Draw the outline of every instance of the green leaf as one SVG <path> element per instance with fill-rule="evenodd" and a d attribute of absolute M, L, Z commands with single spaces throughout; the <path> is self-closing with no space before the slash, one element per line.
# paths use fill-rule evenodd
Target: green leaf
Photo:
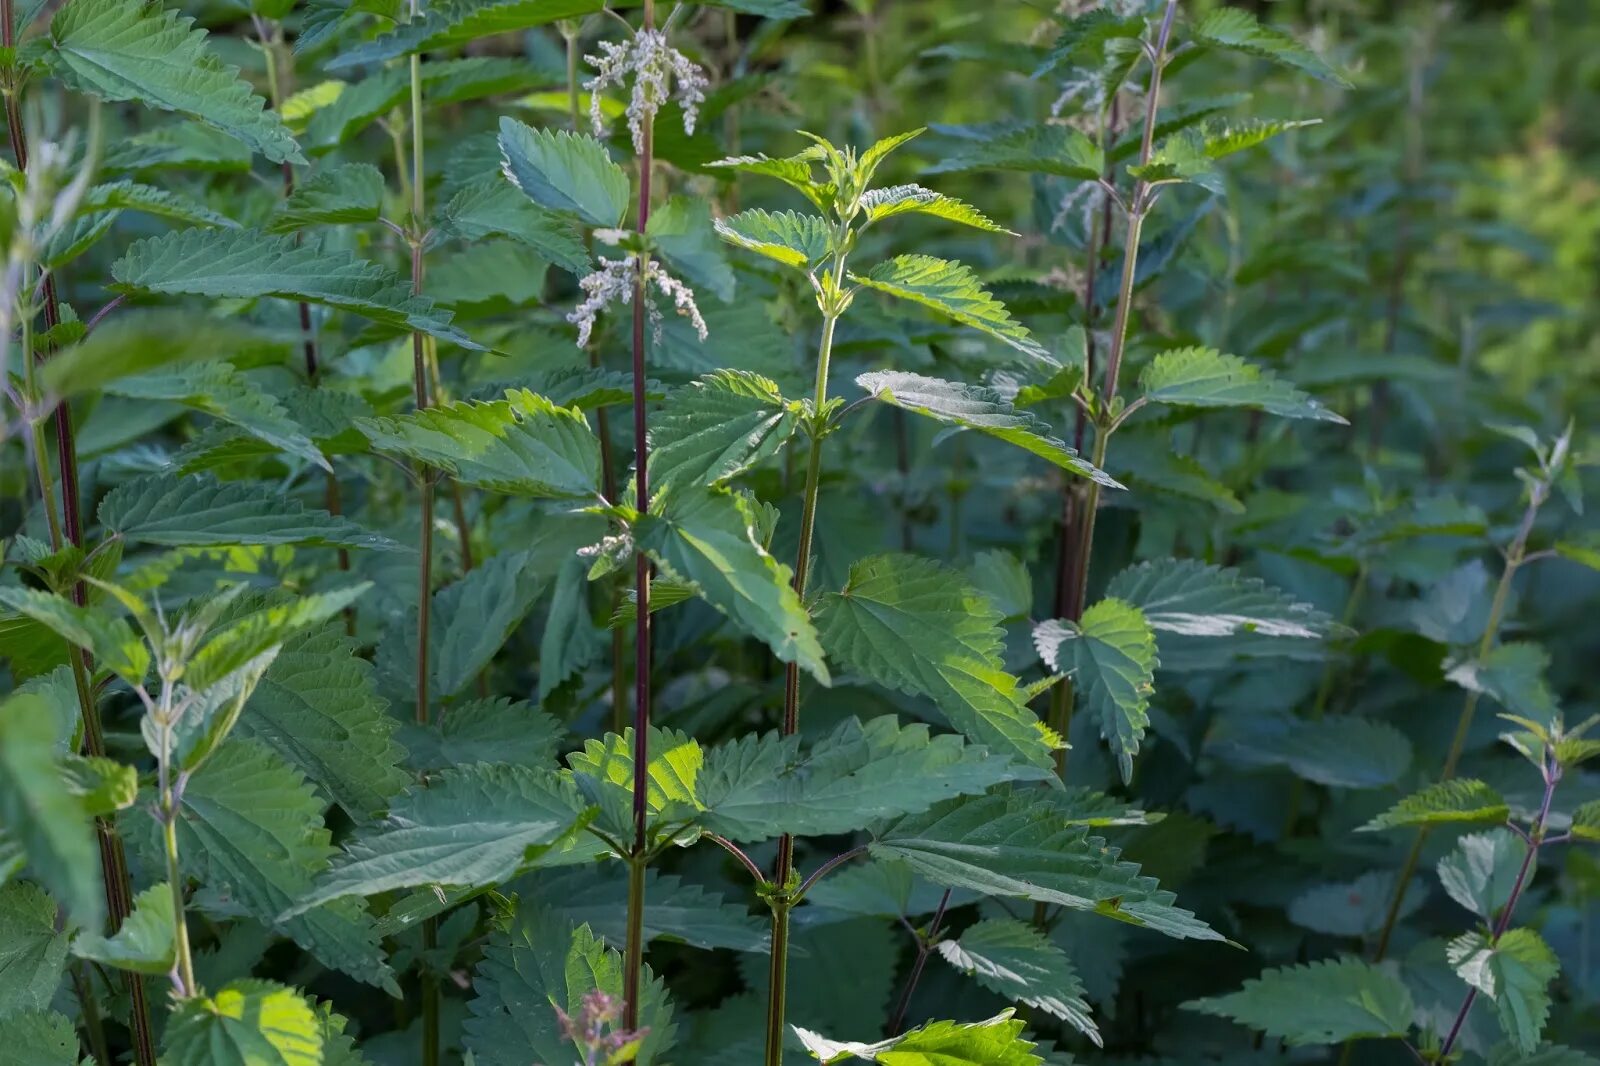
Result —
<path fill-rule="evenodd" d="M 1246 982 L 1239 991 L 1223 996 L 1190 1001 L 1182 1006 L 1206 1014 L 1227 1018 L 1295 1046 L 1335 1044 L 1354 1039 L 1407 1037 L 1412 1026 L 1413 1002 L 1410 990 L 1392 970 L 1349 957 L 1266 971 L 1260 977 Z"/>
<path fill-rule="evenodd" d="M 47 393 L 64 398 L 94 391 L 123 378 L 178 364 L 238 355 L 247 350 L 276 350 L 284 347 L 242 323 L 172 309 L 136 309 L 119 314 L 100 324 L 86 339 L 50 357 L 40 377 Z"/>
<path fill-rule="evenodd" d="M 653 558 L 670 578 L 692 583 L 702 598 L 769 646 L 780 660 L 796 663 L 826 685 L 830 676 L 811 620 L 792 587 L 789 569 L 776 561 L 755 537 L 756 519 L 746 498 L 721 490 L 675 492 L 661 500 L 659 512 L 641 516 L 633 529 L 639 547 Z"/>
<path fill-rule="evenodd" d="M 1237 52 L 1265 59 L 1295 69 L 1319 79 L 1343 86 L 1350 84 L 1345 75 L 1330 65 L 1310 49 L 1283 32 L 1261 24 L 1253 13 L 1239 8 L 1220 8 L 1207 13 L 1192 28 L 1192 36 L 1199 43 L 1213 48 Z"/>
<path fill-rule="evenodd" d="M 808 1051 L 820 1062 L 831 1063 L 854 1059 L 894 1066 L 1043 1066 L 1045 1060 L 1032 1053 L 1036 1045 L 1023 1037 L 1024 1023 L 1007 1011 L 985 1021 L 966 1023 L 936 1021 L 903 1034 L 874 1044 L 835 1041 L 798 1027 L 793 1027 Z"/>
<path fill-rule="evenodd" d="M 0 703 L 0 826 L 19 843 L 28 860 L 31 874 L 64 904 L 74 921 L 85 928 L 98 928 L 105 916 L 98 854 L 87 806 L 66 780 L 58 753 L 56 728 L 48 698 L 36 691 L 16 692 Z"/>
<path fill-rule="evenodd" d="M 1487 1066 L 1600 1066 L 1600 1060 L 1579 1050 L 1563 1046 L 1546 1044 L 1531 1054 L 1524 1053 L 1520 1048 L 1510 1044 L 1501 1044 L 1491 1050 L 1487 1058 Z"/>
<path fill-rule="evenodd" d="M 430 6 L 420 18 L 401 24 L 392 32 L 360 44 L 336 57 L 327 64 L 329 70 L 376 64 L 415 52 L 451 49 L 483 37 L 506 33 L 515 33 L 564 19 L 577 18 L 600 11 L 604 6 L 604 0 L 455 0 Z"/>
<path fill-rule="evenodd" d="M 124 180 L 94 186 L 87 191 L 79 205 L 81 214 L 134 210 L 154 216 L 201 226 L 238 228 L 237 222 L 185 196 L 169 190 L 128 180 Z"/>
<path fill-rule="evenodd" d="M 1510 809 L 1505 799 L 1495 790 L 1483 782 L 1475 779 L 1457 779 L 1437 783 L 1411 795 L 1359 828 L 1365 832 L 1407 826 L 1425 826 L 1454 823 L 1478 823 L 1501 824 L 1509 817 Z"/>
<path fill-rule="evenodd" d="M 725 903 L 722 896 L 673 875 L 662 875 L 653 868 L 646 871 L 645 944 L 660 940 L 687 944 L 704 950 L 727 949 L 744 952 L 766 953 L 769 943 L 768 923 L 757 918 L 743 901 Z M 551 910 L 572 926 L 587 925 L 602 939 L 619 945 L 626 942 L 628 876 L 622 863 L 591 863 L 570 868 L 537 871 L 517 881 L 519 905 Z"/>
<path fill-rule="evenodd" d="M 604 145 L 590 136 L 566 131 L 537 130 L 506 116 L 500 120 L 500 143 L 504 173 L 529 199 L 550 210 L 574 214 L 593 227 L 617 227 L 627 212 L 630 185 L 624 170 L 611 159 Z"/>
<path fill-rule="evenodd" d="M 1084 988 L 1068 955 L 1036 929 L 1016 919 L 990 919 L 968 927 L 956 940 L 939 941 L 935 948 L 949 964 L 996 993 L 1061 1018 L 1101 1047 L 1102 1041 L 1084 998 Z"/>
<path fill-rule="evenodd" d="M 513 389 L 501 400 L 489 402 L 456 402 L 393 417 L 361 418 L 355 424 L 377 450 L 441 468 L 462 482 L 513 495 L 561 499 L 593 499 L 599 496 L 601 447 L 580 411 L 559 407 L 531 391 Z"/>
<path fill-rule="evenodd" d="M 834 233 L 826 219 L 813 215 L 752 209 L 714 222 L 716 232 L 727 242 L 785 265 L 808 271 L 832 254 Z"/>
<path fill-rule="evenodd" d="M 467 184 L 452 197 L 441 212 L 441 228 L 465 240 L 477 241 L 493 237 L 504 237 L 526 245 L 551 262 L 574 274 L 586 274 L 592 267 L 591 257 L 580 236 L 578 223 L 569 215 L 541 207 L 533 202 L 501 174 L 496 173 Z"/>
<path fill-rule="evenodd" d="M 774 178 L 801 192 L 821 211 L 829 212 L 836 191 L 832 186 L 819 183 L 812 179 L 812 162 L 820 157 L 815 147 L 796 155 L 782 158 L 773 158 L 763 155 L 732 157 L 707 163 L 709 168 L 722 168 Z"/>
<path fill-rule="evenodd" d="M 138 778 L 136 769 L 108 757 L 92 757 L 67 754 L 62 766 L 69 788 L 79 799 L 86 813 L 92 817 L 107 816 L 131 806 L 137 800 Z"/>
<path fill-rule="evenodd" d="M 924 724 L 901 726 L 894 716 L 881 716 L 864 723 L 849 717 L 801 756 L 796 742 L 770 734 L 743 738 L 708 750 L 696 781 L 696 796 L 704 809 L 697 820 L 707 829 L 737 841 L 767 840 L 785 833 L 820 836 L 850 832 L 871 821 L 917 813 L 956 795 L 978 795 L 997 784 L 1020 775 L 1012 761 L 953 734 L 932 735 Z"/>
<path fill-rule="evenodd" d="M 703 806 L 698 789 L 698 779 L 705 755 L 699 744 L 683 732 L 650 726 L 646 736 L 646 799 L 647 826 L 653 834 L 662 824 L 691 822 Z M 597 825 L 615 837 L 633 833 L 634 731 L 630 726 L 622 734 L 608 733 L 600 738 L 586 740 L 582 749 L 567 755 L 567 761 L 584 796 L 598 807 Z"/>
<path fill-rule="evenodd" d="M 1083 694 L 1084 706 L 1098 718 L 1102 734 L 1117 758 L 1123 782 L 1131 782 L 1133 761 L 1149 722 L 1148 705 L 1154 690 L 1154 671 L 1158 665 L 1155 632 L 1139 607 L 1110 597 L 1100 601 L 1084 612 L 1081 621 L 1051 620 L 1034 627 L 1034 644 L 1051 672 L 1072 674 L 1075 690 Z"/>
<path fill-rule="evenodd" d="M 349 163 L 323 169 L 296 187 L 286 200 L 278 205 L 264 227 L 267 233 L 285 233 L 319 225 L 358 224 L 378 221 L 385 192 L 383 174 L 373 165 L 362 163 Z"/>
<path fill-rule="evenodd" d="M 1272 373 L 1242 359 L 1210 348 L 1190 347 L 1166 351 L 1155 357 L 1140 376 L 1140 386 L 1147 401 L 1166 405 L 1203 408 L 1243 407 L 1291 418 L 1324 421 L 1346 424 L 1346 420 L 1294 386 L 1275 377 Z"/>
<path fill-rule="evenodd" d="M 17 1062 L 35 1066 L 78 1066 L 91 1060 L 79 1058 L 79 1040 L 71 1019 L 57 1012 L 41 1010 L 28 1010 L 8 1015 L 0 1010 L 0 1043 Z"/>
<path fill-rule="evenodd" d="M 56 929 L 56 904 L 38 886 L 22 882 L 0 883 L 0 1020 L 19 1011 L 42 1011 L 48 1007 L 65 970 L 69 935 Z"/>
<path fill-rule="evenodd" d="M 1279 712 L 1239 716 L 1219 721 L 1207 744 L 1207 752 L 1236 765 L 1248 767 L 1284 766 L 1301 778 L 1331 787 L 1365 789 L 1385 787 L 1399 781 L 1411 764 L 1412 747 L 1405 735 L 1390 725 L 1372 718 L 1347 714 L 1306 721 Z"/>
<path fill-rule="evenodd" d="M 804 405 L 784 399 L 775 381 L 747 371 L 721 370 L 704 377 L 675 392 L 670 403 L 650 421 L 649 475 L 653 491 L 665 493 L 673 486 L 709 486 L 721 484 L 779 453 L 793 436 L 805 411 Z"/>
<path fill-rule="evenodd" d="M 1495 1003 L 1501 1026 L 1509 1040 L 1527 1055 L 1538 1049 L 1551 1006 L 1549 985 L 1559 973 L 1559 963 L 1553 951 L 1537 933 L 1529 928 L 1512 929 L 1493 941 L 1479 929 L 1466 933 L 1450 942 L 1446 955 L 1460 977 Z"/>
<path fill-rule="evenodd" d="M 373 985 L 392 989 L 394 978 L 385 960 L 374 921 L 357 901 L 347 901 L 289 916 L 283 913 L 311 888 L 315 876 L 326 868 L 334 850 L 322 819 L 324 804 L 302 775 L 261 742 L 234 737 L 192 775 L 185 790 L 178 825 L 179 849 L 185 871 L 206 886 L 196 898 L 200 909 L 231 918 L 243 913 L 288 936 L 326 966 Z"/>
<path fill-rule="evenodd" d="M 1176 938 L 1216 940 L 1224 939 L 1190 912 L 1176 907 L 1174 894 L 1160 889 L 1155 879 L 1140 874 L 1139 865 L 1119 860 L 1119 851 L 1070 822 L 1050 806 L 1038 803 L 1035 792 L 1008 796 L 997 794 L 944 802 L 924 813 L 902 818 L 879 831 L 869 847 L 874 858 L 903 860 L 918 874 L 938 884 L 992 896 L 1027 899 L 1086 911 L 1153 929 Z"/>
<path fill-rule="evenodd" d="M 1508 829 L 1502 828 L 1463 836 L 1457 841 L 1455 849 L 1439 861 L 1437 869 L 1441 885 L 1452 899 L 1475 914 L 1487 924 L 1493 923 L 1500 911 L 1508 902 L 1528 852 L 1528 845 Z"/>
<path fill-rule="evenodd" d="M 230 983 L 213 995 L 179 1000 L 163 1035 L 162 1066 L 323 1066 L 323 1034 L 318 1015 L 298 991 L 266 980 L 248 979 Z"/>
<path fill-rule="evenodd" d="M 174 965 L 176 933 L 171 884 L 160 883 L 137 894 L 131 912 L 115 935 L 107 938 L 91 932 L 80 933 L 72 945 L 73 954 L 80 958 L 143 974 L 164 975 L 171 971 Z"/>
<path fill-rule="evenodd" d="M 97 513 L 104 530 L 129 542 L 167 547 L 292 544 L 310 546 L 400 550 L 402 546 L 384 536 L 366 530 L 350 520 L 322 510 L 306 508 L 275 485 L 250 481 L 221 482 L 209 474 L 182 476 L 164 473 L 138 478 L 119 485 L 102 499 Z"/>
<path fill-rule="evenodd" d="M 271 235 L 252 230 L 187 230 L 138 241 L 111 268 L 119 291 L 245 299 L 272 297 L 318 304 L 356 313 L 397 330 L 423 332 L 470 350 L 484 349 L 451 324 L 449 313 L 436 310 L 431 300 L 411 293 L 409 282 L 382 265 L 357 258 L 347 251 L 326 250 L 315 240 L 298 241 L 292 234 Z"/>
<path fill-rule="evenodd" d="M 1146 25 L 1143 15 L 1121 16 L 1109 9 L 1095 8 L 1074 17 L 1066 22 L 1049 55 L 1034 72 L 1033 78 L 1041 78 L 1063 65 L 1071 67 L 1096 67 L 1105 63 L 1107 46 L 1119 41 L 1129 47 L 1134 47 L 1145 31 Z"/>
<path fill-rule="evenodd" d="M 453 706 L 430 727 L 408 726 L 403 734 L 408 752 L 408 765 L 423 772 L 476 763 L 499 763 L 537 767 L 549 766 L 561 749 L 567 733 L 561 724 L 551 715 L 524 702 L 501 698 L 476 700 Z"/>
<path fill-rule="evenodd" d="M 108 615 L 104 609 L 96 610 L 78 606 L 65 598 L 34 589 L 0 586 L 0 606 L 41 624 L 72 645 L 91 651 L 97 663 L 133 684 L 142 683 L 150 667 L 150 653 L 144 642 L 123 619 Z"/>
<path fill-rule="evenodd" d="M 931 308 L 955 321 L 984 332 L 1032 358 L 1047 359 L 1048 355 L 1024 326 L 1014 320 L 1003 305 L 984 289 L 971 269 L 958 262 L 922 255 L 903 255 L 877 265 L 866 276 L 851 274 L 850 278 L 862 286 Z"/>
<path fill-rule="evenodd" d="M 1020 767 L 1051 768 L 1053 748 L 1036 716 L 1027 708 L 1017 679 L 1003 668 L 1001 617 L 988 598 L 965 582 L 963 575 L 930 560 L 907 556 L 884 555 L 866 559 L 851 567 L 849 582 L 841 593 L 825 595 L 818 607 L 819 634 L 830 656 L 873 681 L 905 693 L 930 698 L 950 725 L 995 754 L 1011 757 Z"/>
<path fill-rule="evenodd" d="M 1558 541 L 1553 547 L 1558 555 L 1593 570 L 1600 570 L 1600 534 L 1580 535 L 1574 539 Z"/>
<path fill-rule="evenodd" d="M 1193 560 L 1165 559 L 1140 563 L 1117 574 L 1107 586 L 1106 595 L 1139 608 L 1156 634 L 1163 670 L 1213 669 L 1226 665 L 1230 657 L 1312 653 L 1339 628 L 1329 615 L 1260 580 L 1242 575 L 1239 571 Z"/>
<path fill-rule="evenodd" d="M 1572 814 L 1571 832 L 1575 838 L 1591 841 L 1600 841 L 1600 799 L 1580 805 Z"/>
<path fill-rule="evenodd" d="M 359 822 L 386 808 L 389 798 L 403 790 L 411 778 L 400 765 L 403 753 L 394 736 L 397 725 L 375 690 L 372 666 L 357 654 L 358 644 L 344 633 L 343 623 L 335 621 L 287 639 L 251 695 L 237 728 L 242 736 L 254 737 L 272 747 Z"/>
<path fill-rule="evenodd" d="M 1257 146 L 1284 133 L 1319 124 L 1319 120 L 1244 119 L 1217 123 L 1205 123 L 1196 132 L 1205 155 L 1209 159 L 1222 158 Z"/>
<path fill-rule="evenodd" d="M 243 142 L 275 163 L 305 163 L 297 144 L 279 118 L 238 74 L 237 68 L 226 66 L 206 44 L 207 32 L 194 28 L 194 19 L 141 0 L 85 0 L 61 8 L 50 22 L 51 63 L 70 88 L 111 101 L 137 101 L 149 107 L 188 115 Z"/>
<path fill-rule="evenodd" d="M 1122 488 L 1118 482 L 1092 465 L 1062 441 L 1049 435 L 1051 428 L 1029 412 L 1017 410 L 996 391 L 983 386 L 967 385 L 906 372 L 886 371 L 859 375 L 855 382 L 879 400 L 945 423 L 973 430 L 1017 446 L 1065 470 L 1112 488 Z"/>
<path fill-rule="evenodd" d="M 245 669 L 264 655 L 280 648 L 284 642 L 297 633 L 316 626 L 340 613 L 371 587 L 370 581 L 320 593 L 301 594 L 291 599 L 268 603 L 217 630 L 189 657 L 181 676 L 184 683 L 197 693 L 222 683 L 237 671 Z"/>
<path fill-rule="evenodd" d="M 1525 642 L 1514 642 L 1497 646 L 1480 658 L 1448 664 L 1446 675 L 1448 679 L 1470 691 L 1490 696 L 1511 713 L 1542 723 L 1552 723 L 1560 714 L 1560 708 L 1544 677 L 1550 665 L 1550 655 L 1538 645 Z"/>
<path fill-rule="evenodd" d="M 707 290 L 726 303 L 734 298 L 736 278 L 727 260 L 712 221 L 709 202 L 680 195 L 672 197 L 651 212 L 645 231 L 651 243 L 666 261 L 694 287 Z"/>
<path fill-rule="evenodd" d="M 288 911 L 291 916 L 331 900 L 428 885 L 475 887 L 500 884 L 512 878 L 540 855 L 570 837 L 579 823 L 584 809 L 575 784 L 550 771 L 519 766 L 480 764 L 444 770 L 426 787 L 413 787 L 395 802 L 384 821 L 360 832 L 344 845 L 344 853 Z"/>
<path fill-rule="evenodd" d="M 861 197 L 861 204 L 869 224 L 902 214 L 912 213 L 923 214 L 990 232 L 1016 234 L 992 221 L 971 205 L 961 200 L 941 194 L 914 184 L 908 184 L 870 190 Z"/>
<path fill-rule="evenodd" d="M 530 1062 L 565 1064 L 582 1054 L 562 1028 L 556 1009 L 577 1017 L 584 997 L 596 988 L 619 1000 L 623 991 L 622 956 L 596 938 L 587 926 L 572 927 L 558 915 L 546 909 L 524 906 L 507 932 L 495 934 L 487 946 L 473 980 L 475 998 L 470 1001 L 464 1026 L 465 1042 L 478 1066 L 526 1066 Z M 639 1025 L 649 1031 L 637 1053 L 637 1066 L 660 1063 L 675 1039 L 673 1011 L 661 981 L 646 969 L 640 980 Z"/>
<path fill-rule="evenodd" d="M 1097 181 L 1106 170 L 1103 150 L 1079 130 L 1062 123 L 1022 127 L 965 142 L 962 147 L 929 169 L 928 173 L 946 173 L 984 169 L 1049 174 L 1086 181 Z"/>

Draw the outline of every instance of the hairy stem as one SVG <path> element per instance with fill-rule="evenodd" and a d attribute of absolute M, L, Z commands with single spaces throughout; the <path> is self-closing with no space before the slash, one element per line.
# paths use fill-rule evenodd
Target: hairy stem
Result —
<path fill-rule="evenodd" d="M 1505 562 L 1476 651 L 1476 659 L 1481 660 L 1491 651 L 1497 639 L 1515 577 L 1527 557 L 1527 544 L 1539 511 L 1551 491 L 1548 481 L 1537 481 L 1530 489 L 1529 500 L 1514 538 L 1505 555 Z M 1419 829 L 1404 861 L 1374 954 L 1375 961 L 1383 961 L 1389 948 L 1392 935 L 1427 838 L 1427 828 Z M 1439 781 L 1453 780 L 1471 728 L 1479 700 L 1478 690 L 1467 689 L 1450 748 Z"/>
<path fill-rule="evenodd" d="M 779 892 L 772 899 L 773 922 L 772 929 L 771 962 L 769 972 L 770 983 L 766 1023 L 764 1066 L 782 1066 L 785 1031 L 786 984 L 783 979 L 786 973 L 790 925 L 790 903 Z"/>
<path fill-rule="evenodd" d="M 647 847 L 648 733 L 651 719 L 652 667 L 650 600 L 652 569 L 648 556 L 635 545 L 635 660 L 633 802 L 634 832 L 624 967 L 624 1029 L 637 1030 L 643 965 L 644 875 Z M 632 408 L 635 452 L 636 506 L 641 515 L 649 511 L 647 381 L 645 336 L 647 311 L 646 275 L 649 264 L 648 254 L 639 254 L 632 305 Z M 646 116 L 639 167 L 636 229 L 642 234 L 648 226 L 652 197 L 653 147 L 653 116 Z M 655 29 L 655 0 L 644 0 L 643 30 Z"/>

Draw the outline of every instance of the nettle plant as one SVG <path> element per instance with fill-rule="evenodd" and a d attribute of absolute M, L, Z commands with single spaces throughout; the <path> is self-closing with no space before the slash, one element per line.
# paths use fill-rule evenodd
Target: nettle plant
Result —
<path fill-rule="evenodd" d="M 1298 175 L 1328 143 L 1301 117 L 1238 119 L 1226 56 L 1296 79 L 1281 99 L 1338 104 L 1347 79 L 1317 52 L 1238 9 L 1149 0 L 1062 6 L 1043 20 L 1044 49 L 1003 44 L 1040 119 L 879 131 L 921 48 L 902 5 L 858 2 L 863 112 L 797 132 L 783 78 L 848 75 L 799 44 L 809 10 L 793 0 L 486 0 L 236 5 L 204 13 L 218 35 L 145 0 L 70 0 L 51 11 L 0 3 L 10 159 L 3 174 L 0 664 L 0 1057 L 35 1064 L 588 1066 L 873 1061 L 902 1066 L 1033 1066 L 1165 1054 L 1180 1062 L 1267 1062 L 1284 1056 L 1216 1015 L 1333 1055 L 1578 1065 L 1593 1060 L 1541 1044 L 1557 961 L 1530 919 L 1540 856 L 1600 834 L 1596 803 L 1578 803 L 1593 723 L 1570 728 L 1532 640 L 1505 641 L 1529 563 L 1597 556 L 1548 502 L 1582 503 L 1574 436 L 1505 431 L 1535 455 L 1509 535 L 1484 514 L 1508 503 L 1494 444 L 1461 449 L 1465 502 L 1421 477 L 1411 394 L 1317 362 L 1326 332 L 1278 323 L 1270 287 L 1315 257 L 1256 255 L 1249 155 Z M 1411 699 L 1406 683 L 1464 690 L 1442 763 L 1356 702 Z M 1483 758 L 1483 699 L 1506 710 L 1506 743 L 1537 767 L 1535 791 Z M 1411 256 L 1394 252 L 1384 357 L 1399 357 Z M 1028 175 L 1031 208 L 991 179 L 968 201 L 935 189 L 988 170 Z M 1426 909 L 1417 873 L 1429 868 L 1481 924 Z M 1363 403 L 1373 465 L 1352 471 L 1348 427 Z M 1326 404 L 1275 371 L 1302 366 L 1335 397 Z M 1358 865 L 1356 883 L 1269 891 Z M 1221 253 L 1186 255 L 1220 218 Z M 1497 580 L 1479 558 L 1486 540 L 1506 547 Z"/>

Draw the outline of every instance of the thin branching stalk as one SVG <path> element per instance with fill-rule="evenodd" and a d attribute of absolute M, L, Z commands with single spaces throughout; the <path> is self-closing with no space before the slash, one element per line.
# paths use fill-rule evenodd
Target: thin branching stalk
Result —
<path fill-rule="evenodd" d="M 1494 648 L 1517 573 L 1528 559 L 1527 545 L 1540 509 L 1548 498 L 1551 486 L 1548 480 L 1533 481 L 1529 491 L 1529 500 L 1511 545 L 1506 550 L 1503 568 L 1476 651 L 1477 660 L 1482 660 Z M 1386 956 L 1410 883 L 1418 865 L 1427 836 L 1427 826 L 1417 832 L 1404 861 L 1374 954 L 1375 960 L 1380 961 Z M 1480 694 L 1476 689 L 1469 688 L 1465 695 L 1450 748 L 1440 775 L 1440 781 L 1448 781 L 1454 778 L 1472 726 Z"/>
<path fill-rule="evenodd" d="M 633 775 L 633 810 L 634 834 L 629 869 L 629 897 L 624 962 L 624 1030 L 638 1029 L 644 946 L 643 932 L 647 851 L 648 735 L 651 715 L 652 663 L 650 600 L 652 569 L 648 556 L 635 545 L 635 667 Z M 639 252 L 634 282 L 632 328 L 632 407 L 636 474 L 636 505 L 640 514 L 648 513 L 651 498 L 648 468 L 646 337 L 648 253 Z M 649 110 L 643 117 L 642 142 L 638 165 L 637 231 L 644 233 L 648 225 L 651 210 L 654 133 L 654 112 Z M 655 30 L 655 0 L 644 0 L 642 31 Z"/>
<path fill-rule="evenodd" d="M 951 890 L 946 889 L 930 922 L 926 932 L 916 931 L 916 956 L 910 973 L 887 1031 L 889 1036 L 897 1036 L 902 1032 L 912 999 L 925 967 L 929 955 L 936 943 L 951 896 Z"/>
<path fill-rule="evenodd" d="M 840 225 L 830 276 L 823 280 L 824 311 L 812 405 L 812 421 L 797 552 L 793 573 L 793 589 L 803 601 L 806 592 L 821 473 L 821 453 L 825 430 L 823 414 L 828 394 L 828 377 L 836 325 L 848 302 L 840 299 L 848 254 L 848 223 Z M 773 920 L 766 1041 L 766 1066 L 781 1066 L 783 1050 L 789 918 L 794 902 L 788 895 L 794 876 L 794 835 L 785 833 L 780 839 L 771 900 Z M 786 663 L 782 735 L 789 736 L 798 732 L 800 667 L 797 662 Z"/>
<path fill-rule="evenodd" d="M 82 550 L 84 544 L 75 438 L 70 405 L 64 400 L 56 405 L 53 415 L 59 472 L 61 517 L 58 527 L 53 493 L 48 484 L 48 456 L 38 424 L 31 416 L 35 457 L 39 467 L 43 506 L 49 519 L 53 550 L 61 550 L 64 541 Z M 133 893 L 122 840 L 111 820 L 97 817 L 95 824 L 111 931 L 118 930 L 131 911 Z M 67 654 L 84 732 L 84 749 L 90 757 L 106 756 L 103 728 L 91 683 L 92 666 L 87 652 L 72 646 Z M 125 971 L 122 977 L 130 998 L 130 1018 L 136 1066 L 155 1066 L 156 1052 L 148 1002 L 141 976 Z M 29 168 L 27 137 L 21 114 L 20 85 L 4 85 L 5 108 L 10 144 L 18 170 L 26 174 Z M 45 271 L 39 281 L 45 325 L 48 331 L 60 324 L 59 303 L 54 276 Z M 35 358 L 31 334 L 32 308 L 19 315 L 22 327 L 21 363 L 30 381 L 28 395 L 32 397 L 31 375 Z M 0 0 L 0 41 L 7 50 L 16 48 L 14 0 Z M 81 580 L 73 584 L 72 599 L 80 608 L 87 604 L 87 588 Z M 98 132 L 91 134 L 86 166 L 93 168 Z M 29 262 L 25 275 L 34 269 Z"/>

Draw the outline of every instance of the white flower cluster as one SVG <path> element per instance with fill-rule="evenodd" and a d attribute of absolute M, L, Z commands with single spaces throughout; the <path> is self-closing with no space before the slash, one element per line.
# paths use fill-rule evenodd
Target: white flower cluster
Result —
<path fill-rule="evenodd" d="M 598 43 L 603 55 L 584 57 L 598 73 L 583 84 L 591 96 L 591 117 L 596 137 L 604 134 L 604 124 L 601 109 L 601 90 L 611 86 L 624 87 L 631 73 L 634 80 L 627 116 L 635 151 L 643 153 L 644 128 L 656 115 L 663 104 L 675 94 L 683 109 L 685 133 L 692 135 L 709 81 L 700 67 L 668 44 L 665 33 L 659 30 L 641 30 L 630 40 L 619 44 L 603 41 Z"/>
<path fill-rule="evenodd" d="M 622 259 L 599 258 L 600 267 L 579 281 L 586 298 L 566 318 L 578 327 L 578 344 L 581 348 L 589 343 L 598 314 L 612 304 L 631 305 L 637 280 L 639 258 L 630 256 Z M 650 260 L 645 271 L 646 307 L 656 341 L 660 340 L 664 314 L 647 290 L 652 285 L 672 303 L 677 313 L 688 318 L 702 341 L 708 337 L 708 328 L 697 306 L 693 290 L 686 284 L 670 275 L 658 261 Z"/>

